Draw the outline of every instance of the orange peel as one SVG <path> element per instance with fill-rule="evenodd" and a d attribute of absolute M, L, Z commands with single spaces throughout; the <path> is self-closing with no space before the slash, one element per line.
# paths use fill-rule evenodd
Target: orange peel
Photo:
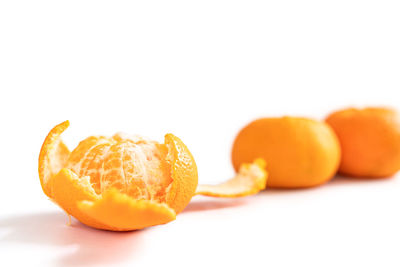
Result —
<path fill-rule="evenodd" d="M 252 163 L 245 163 L 241 165 L 239 171 L 235 177 L 227 181 L 217 185 L 199 185 L 196 190 L 196 194 L 217 197 L 230 197 L 232 198 L 246 196 L 250 195 L 255 194 L 264 189 L 265 189 L 267 181 L 268 174 L 265 169 L 266 163 L 263 159 L 259 158 Z"/>
<path fill-rule="evenodd" d="M 175 219 L 176 215 L 175 211 L 166 204 L 142 199 L 138 200 L 132 198 L 125 194 L 120 193 L 117 189 L 113 188 L 102 195 L 102 198 L 96 201 L 84 201 L 78 202 L 78 207 L 80 211 L 84 213 L 90 218 L 105 225 L 109 225 L 113 227 L 113 230 L 121 231 L 125 230 L 140 229 L 145 227 L 167 223 Z"/>
<path fill-rule="evenodd" d="M 111 137 L 99 136 L 91 136 L 85 139 L 71 152 L 61 139 L 61 134 L 69 127 L 69 122 L 65 121 L 52 129 L 47 136 L 42 146 L 39 157 L 39 176 L 42 188 L 45 194 L 66 212 L 88 226 L 100 229 L 118 231 L 129 231 L 170 222 L 187 206 L 193 196 L 197 194 L 222 197 L 236 197 L 254 194 L 265 188 L 267 174 L 264 168 L 266 163 L 262 160 L 257 160 L 251 164 L 244 164 L 236 177 L 222 184 L 215 186 L 204 185 L 198 186 L 197 166 L 193 157 L 186 145 L 177 137 L 172 134 L 166 134 L 164 144 L 159 143 L 139 136 L 127 135 L 119 133 Z"/>

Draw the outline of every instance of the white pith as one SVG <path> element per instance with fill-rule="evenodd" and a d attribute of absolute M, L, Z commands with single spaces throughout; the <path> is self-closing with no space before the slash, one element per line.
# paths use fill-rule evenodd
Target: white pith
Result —
<path fill-rule="evenodd" d="M 166 146 L 139 136 L 135 136 L 123 134 L 116 134 L 112 138 L 102 139 L 90 148 L 78 162 L 67 162 L 66 168 L 70 169 L 80 177 L 88 176 L 93 177 L 99 177 L 99 189 L 95 190 L 96 194 L 100 194 L 115 186 L 122 192 L 132 196 L 137 199 L 145 199 L 150 200 L 163 201 L 171 186 L 172 180 L 170 176 L 170 171 L 166 172 L 164 168 L 169 168 L 171 162 L 170 150 Z M 100 168 L 92 169 L 83 164 L 89 162 L 100 165 Z M 110 168 L 107 165 L 115 161 L 116 159 L 118 162 L 116 167 Z M 92 150 L 96 148 L 102 152 L 96 155 Z M 93 179 L 91 179 L 91 187 L 93 188 Z M 114 182 L 110 180 L 117 178 Z"/>

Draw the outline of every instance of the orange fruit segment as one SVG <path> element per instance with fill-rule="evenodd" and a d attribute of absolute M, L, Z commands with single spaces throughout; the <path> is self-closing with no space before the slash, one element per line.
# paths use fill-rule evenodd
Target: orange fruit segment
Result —
<path fill-rule="evenodd" d="M 43 190 L 50 198 L 69 214 L 88 226 L 100 229 L 119 231 L 127 231 L 170 222 L 185 208 L 195 194 L 198 183 L 197 167 L 194 158 L 184 143 L 177 137 L 172 134 L 166 134 L 164 144 L 138 136 L 118 133 L 111 137 L 99 136 L 91 136 L 81 141 L 71 153 L 61 139 L 60 135 L 69 126 L 69 122 L 65 121 L 52 129 L 46 138 L 42 147 L 39 158 L 39 176 Z M 198 190 L 197 194 L 232 197 L 253 194 L 264 188 L 266 176 L 265 171 L 261 170 L 264 163 L 257 161 L 257 163 L 244 165 L 237 177 L 220 186 L 199 187 L 207 190 Z"/>
<path fill-rule="evenodd" d="M 196 194 L 217 197 L 239 197 L 251 195 L 257 193 L 262 190 L 266 188 L 268 174 L 265 170 L 266 164 L 264 160 L 259 158 L 252 163 L 245 163 L 241 165 L 239 171 L 235 177 L 223 183 L 216 185 L 199 185 L 196 191 Z"/>

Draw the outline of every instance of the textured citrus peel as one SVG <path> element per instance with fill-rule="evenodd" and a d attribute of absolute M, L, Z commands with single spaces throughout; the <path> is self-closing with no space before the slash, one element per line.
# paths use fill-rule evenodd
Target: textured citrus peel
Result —
<path fill-rule="evenodd" d="M 120 192 L 125 188 L 121 188 L 121 181 L 113 179 L 112 174 L 106 182 L 118 182 L 119 189 L 113 185 L 106 187 L 98 182 L 99 169 L 91 169 L 93 164 L 102 168 L 100 173 L 102 178 L 108 174 L 103 171 L 104 166 L 96 158 L 97 154 L 87 162 L 88 156 L 96 146 L 100 150 L 102 145 L 117 145 L 128 140 L 123 136 L 118 134 L 110 138 L 106 137 L 90 137 L 81 142 L 74 151 L 70 152 L 59 136 L 69 126 L 69 122 L 65 121 L 52 129 L 46 138 L 42 147 L 39 158 L 39 176 L 43 191 L 66 212 L 88 226 L 100 229 L 119 231 L 124 231 L 140 229 L 150 226 L 167 223 L 175 219 L 177 214 L 185 208 L 195 194 L 223 197 L 239 197 L 254 194 L 265 188 L 267 174 L 264 169 L 266 163 L 260 159 L 251 164 L 244 164 L 236 177 L 218 186 L 198 186 L 197 169 L 193 156 L 183 142 L 178 138 L 170 133 L 165 136 L 165 144 L 160 144 L 161 154 L 147 155 L 150 159 L 162 155 L 164 161 L 163 174 L 151 169 L 145 170 L 151 173 L 150 189 L 154 189 L 154 182 L 158 183 L 165 178 L 157 175 L 168 175 L 169 185 L 163 184 L 165 194 L 152 196 L 142 195 L 143 181 L 134 176 L 133 185 L 139 182 L 137 189 L 140 197 L 136 198 L 135 191 Z M 122 153 L 121 163 L 114 163 L 115 167 L 109 171 L 123 171 L 115 175 L 122 175 L 125 179 L 124 163 L 135 164 L 141 164 L 132 158 L 126 163 Z M 138 142 L 129 139 L 127 142 L 132 142 L 138 146 L 144 142 L 141 138 Z M 92 177 L 88 172 L 88 165 L 90 171 L 97 171 L 96 175 Z M 76 174 L 72 169 L 76 169 L 81 175 Z"/>
<path fill-rule="evenodd" d="M 166 197 L 166 203 L 178 213 L 179 213 L 187 206 L 191 199 L 195 194 L 196 189 L 198 185 L 197 172 L 197 167 L 193 158 L 190 152 L 182 141 L 171 134 L 167 134 L 165 137 L 165 143 L 171 153 L 169 154 L 170 158 L 166 160 L 171 161 L 171 177 L 173 181 Z M 187 177 L 187 179 L 175 179 L 178 177 Z M 197 179 L 190 179 L 190 177 L 194 177 Z"/>
<path fill-rule="evenodd" d="M 265 189 L 267 182 L 268 174 L 265 169 L 266 163 L 263 159 L 259 158 L 252 163 L 246 163 L 241 165 L 239 171 L 235 177 L 223 183 L 216 185 L 200 185 L 197 187 L 196 194 L 217 197 L 229 197 L 233 198 L 246 196 L 255 194 L 264 189 Z"/>
<path fill-rule="evenodd" d="M 101 223 L 94 219 L 89 217 L 83 212 L 77 206 L 79 202 L 84 200 L 89 201 L 96 201 L 102 198 L 98 195 L 93 191 L 93 190 L 87 177 L 81 179 L 72 171 L 68 169 L 62 168 L 59 173 L 51 178 L 51 182 L 53 187 L 53 195 L 52 200 L 56 203 L 68 214 L 73 215 L 77 219 L 83 223 L 91 226 L 95 228 L 104 229 L 112 229 L 112 227 Z"/>
<path fill-rule="evenodd" d="M 58 172 L 65 164 L 70 154 L 70 151 L 60 138 L 61 133 L 67 129 L 69 125 L 69 121 L 64 121 L 52 129 L 47 136 L 41 148 L 39 159 L 39 176 L 42 188 L 44 192 L 48 197 L 52 198 L 52 185 L 49 181 L 51 177 L 58 173 Z"/>
<path fill-rule="evenodd" d="M 125 194 L 120 193 L 117 189 L 113 188 L 103 193 L 102 198 L 96 201 L 88 201 L 86 200 L 78 202 L 78 209 L 92 219 L 105 225 L 111 226 L 116 230 L 121 231 L 135 229 L 140 229 L 151 226 L 168 223 L 176 218 L 176 212 L 165 203 L 160 203 L 149 200 L 137 200 L 130 197 Z"/>

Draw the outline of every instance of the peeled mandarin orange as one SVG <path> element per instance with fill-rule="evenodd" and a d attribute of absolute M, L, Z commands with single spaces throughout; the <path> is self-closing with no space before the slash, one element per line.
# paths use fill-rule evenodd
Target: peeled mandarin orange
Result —
<path fill-rule="evenodd" d="M 264 118 L 253 121 L 242 129 L 237 136 L 234 142 L 232 152 L 232 160 L 234 168 L 238 170 L 243 163 L 252 161 L 257 158 L 262 158 L 268 163 L 267 170 L 269 175 L 268 182 L 268 187 L 281 188 L 300 188 L 316 186 L 326 182 L 332 178 L 336 172 L 340 161 L 340 147 L 336 136 L 331 128 L 323 122 L 305 118 L 291 117 L 283 117 L 279 118 Z"/>
<path fill-rule="evenodd" d="M 226 183 L 219 185 L 209 186 L 204 190 L 197 190 L 198 178 L 196 163 L 191 153 L 182 141 L 177 137 L 171 134 L 166 134 L 164 144 L 135 135 L 117 134 L 111 137 L 101 136 L 91 136 L 80 142 L 71 153 L 60 138 L 61 133 L 69 126 L 69 122 L 65 121 L 52 129 L 43 143 L 39 158 L 39 176 L 44 193 L 68 213 L 87 225 L 100 229 L 120 231 L 132 230 L 165 223 L 174 220 L 177 214 L 185 208 L 195 194 L 202 194 L 223 197 L 230 197 L 254 194 L 265 187 L 267 176 L 261 159 L 252 164 L 245 164 L 237 176 L 232 179 L 228 187 Z"/>
<path fill-rule="evenodd" d="M 400 170 L 400 119 L 398 114 L 395 110 L 387 108 L 367 108 L 363 109 L 350 108 L 337 111 L 327 117 L 326 122 L 331 126 L 338 136 L 342 150 L 342 157 L 339 169 L 340 172 L 346 175 L 358 177 L 373 178 L 386 177 L 391 176 Z"/>

